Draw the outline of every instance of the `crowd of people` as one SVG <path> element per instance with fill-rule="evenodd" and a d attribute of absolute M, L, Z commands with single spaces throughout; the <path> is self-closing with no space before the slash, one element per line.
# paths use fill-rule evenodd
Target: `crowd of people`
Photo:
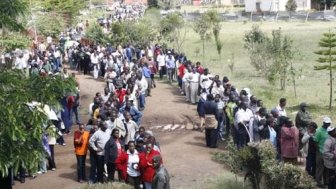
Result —
<path fill-rule="evenodd" d="M 85 170 L 86 154 L 90 155 L 90 172 L 88 182 L 93 183 L 109 181 L 120 181 L 130 183 L 136 188 L 169 188 L 169 176 L 167 170 L 163 167 L 159 144 L 151 131 L 146 131 L 144 126 L 141 126 L 141 120 L 146 103 L 146 99 L 151 96 L 151 91 L 155 86 L 154 75 L 157 71 L 153 53 L 149 48 L 141 50 L 137 53 L 131 45 L 114 49 L 109 46 L 86 46 L 80 43 L 74 52 L 71 47 L 63 54 L 69 57 L 68 61 L 71 69 L 88 74 L 92 74 L 95 79 L 101 78 L 107 82 L 103 93 L 97 92 L 94 97 L 89 107 L 90 118 L 87 124 L 83 124 L 78 114 L 78 110 L 80 103 L 80 89 L 77 81 L 77 93 L 68 95 L 61 100 L 62 111 L 58 112 L 59 119 L 53 121 L 50 127 L 57 135 L 46 133 L 43 139 L 46 156 L 42 158 L 38 173 L 43 174 L 50 170 L 55 171 L 56 167 L 54 159 L 54 144 L 66 145 L 62 136 L 71 134 L 73 124 L 79 124 L 79 129 L 74 132 L 74 143 L 77 162 L 77 182 L 87 181 Z M 63 78 L 76 77 L 74 73 L 70 76 L 63 62 L 63 56 L 55 56 L 61 47 L 51 43 L 42 52 L 39 47 L 29 59 L 24 59 L 19 56 L 14 62 L 14 67 L 26 71 L 29 75 L 58 74 Z M 30 173 L 26 169 L 16 176 L 23 182 L 26 174 Z M 118 179 L 115 179 L 115 172 L 118 172 Z M 81 52 L 86 52 L 81 59 Z M 37 174 L 31 174 L 34 178 Z"/>
<path fill-rule="evenodd" d="M 335 127 L 331 126 L 332 121 L 328 116 L 324 117 L 322 126 L 318 127 L 307 110 L 308 105 L 304 102 L 299 105 L 299 109 L 294 121 L 289 118 L 286 111 L 286 106 L 287 102 L 286 98 L 281 98 L 276 106 L 269 111 L 265 107 L 262 100 L 251 93 L 250 89 L 246 88 L 239 91 L 225 75 L 221 81 L 219 75 L 211 75 L 208 69 L 201 66 L 200 61 L 195 64 L 185 59 L 184 62 L 178 62 L 177 67 L 178 72 L 177 76 L 178 84 L 181 90 L 181 94 L 184 94 L 187 102 L 197 105 L 197 111 L 200 118 L 200 123 L 198 128 L 201 132 L 205 131 L 206 146 L 212 148 L 218 148 L 218 139 L 224 140 L 230 136 L 238 149 L 242 148 L 251 142 L 257 143 L 263 140 L 269 140 L 277 152 L 277 160 L 289 163 L 296 164 L 299 158 L 303 156 L 306 160 L 305 169 L 316 181 L 318 187 L 336 188 L 335 163 L 336 132 Z"/>
<path fill-rule="evenodd" d="M 286 111 L 287 99 L 281 98 L 276 106 L 269 111 L 264 105 L 262 100 L 257 98 L 247 87 L 239 91 L 225 75 L 221 80 L 220 75 L 212 75 L 208 68 L 203 68 L 200 62 L 194 63 L 183 54 L 174 52 L 174 49 L 165 49 L 158 45 L 136 48 L 130 44 L 123 46 L 77 44 L 64 48 L 47 39 L 47 43 L 35 45 L 33 51 L 17 52 L 17 56 L 14 61 L 13 68 L 21 69 L 28 75 L 60 75 L 64 78 L 72 77 L 76 78 L 75 74 L 70 75 L 64 65 L 65 59 L 69 64 L 70 69 L 86 75 L 92 73 L 94 79 L 104 79 L 106 86 L 103 91 L 95 94 L 92 102 L 89 107 L 90 120 L 84 125 L 78 114 L 80 104 L 80 87 L 77 81 L 77 93 L 68 95 L 60 100 L 63 109 L 57 113 L 58 119 L 50 122 L 42 138 L 45 154 L 40 161 L 38 174 L 46 173 L 48 169 L 52 171 L 56 171 L 56 164 L 54 156 L 54 148 L 55 144 L 66 145 L 62 136 L 71 134 L 72 125 L 77 124 L 79 128 L 74 133 L 74 145 L 77 162 L 77 179 L 79 183 L 88 180 L 89 183 L 122 181 L 130 184 L 137 188 L 169 188 L 169 176 L 167 171 L 164 167 L 159 143 L 155 139 L 152 131 L 146 131 L 145 126 L 141 125 L 141 121 L 146 104 L 146 99 L 151 96 L 151 90 L 157 86 L 154 77 L 157 73 L 160 80 L 166 75 L 169 82 L 177 81 L 181 94 L 185 96 L 186 102 L 197 105 L 197 112 L 200 118 L 200 123 L 197 129 L 205 133 L 205 143 L 208 148 L 218 148 L 218 140 L 225 140 L 230 137 L 238 149 L 242 148 L 250 142 L 259 142 L 263 140 L 269 140 L 277 151 L 277 159 L 284 162 L 296 164 L 300 155 L 306 158 L 305 170 L 317 181 L 317 186 L 322 188 L 326 185 L 330 188 L 336 188 L 336 151 L 336 132 L 329 117 L 324 117 L 322 126 L 318 127 L 307 110 L 308 104 L 302 103 L 294 121 L 289 118 Z M 37 174 L 23 168 L 14 176 L 23 182 L 27 174 L 35 178 Z M 88 179 L 85 170 L 87 154 L 90 160 L 90 171 Z M 108 22 L 102 22 L 102 27 L 108 27 Z M 117 172 L 118 179 L 114 178 Z"/>
<path fill-rule="evenodd" d="M 114 50 L 108 46 L 93 46 L 89 47 L 85 47 L 87 62 L 83 62 L 84 65 L 79 68 L 83 67 L 83 73 L 88 74 L 92 71 L 94 79 L 104 78 L 106 82 L 106 86 L 103 93 L 97 92 L 94 97 L 92 102 L 89 107 L 89 113 L 91 117 L 87 124 L 79 124 L 79 128 L 74 134 L 74 141 L 77 160 L 78 183 L 86 180 L 85 163 L 87 152 L 89 152 L 90 160 L 90 168 L 89 183 L 121 181 L 132 184 L 136 188 L 169 188 L 169 176 L 167 170 L 163 167 L 160 147 L 154 136 L 152 131 L 146 131 L 145 127 L 141 125 L 141 120 L 146 103 L 146 99 L 151 96 L 151 91 L 155 86 L 154 75 L 156 72 L 156 65 L 150 61 L 153 57 L 153 53 L 143 50 L 144 54 L 137 54 L 135 50 L 130 46 L 122 47 L 120 46 Z M 90 63 L 94 65 L 92 69 L 84 67 L 90 67 Z M 75 65 L 82 63 L 74 60 Z M 119 179 L 114 178 L 116 173 Z"/>

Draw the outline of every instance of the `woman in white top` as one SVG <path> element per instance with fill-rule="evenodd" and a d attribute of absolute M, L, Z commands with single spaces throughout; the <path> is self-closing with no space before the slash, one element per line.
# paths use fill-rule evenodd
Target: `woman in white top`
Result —
<path fill-rule="evenodd" d="M 128 150 L 119 157 L 116 161 L 116 162 L 118 169 L 122 171 L 122 175 L 124 180 L 128 183 L 134 186 L 135 189 L 140 189 L 140 172 L 139 170 L 140 156 L 138 152 L 135 148 L 135 143 L 134 141 L 130 141 L 129 143 L 128 141 Z"/>

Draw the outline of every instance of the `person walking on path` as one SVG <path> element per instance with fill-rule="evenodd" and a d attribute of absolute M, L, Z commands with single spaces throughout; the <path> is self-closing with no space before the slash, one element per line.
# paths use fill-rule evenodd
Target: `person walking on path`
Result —
<path fill-rule="evenodd" d="M 162 160 L 161 156 L 157 155 L 158 156 L 154 156 L 152 160 L 153 160 L 153 166 L 155 169 L 155 173 L 152 184 L 152 189 L 170 189 L 170 179 L 169 174 L 167 170 L 162 164 Z"/>

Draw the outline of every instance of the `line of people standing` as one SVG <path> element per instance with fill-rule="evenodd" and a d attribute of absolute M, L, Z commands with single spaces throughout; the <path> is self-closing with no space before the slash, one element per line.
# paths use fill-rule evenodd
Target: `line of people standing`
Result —
<path fill-rule="evenodd" d="M 146 131 L 145 127 L 141 126 L 141 119 L 145 108 L 146 100 L 151 94 L 151 89 L 155 87 L 152 79 L 154 74 L 151 67 L 156 65 L 150 61 L 154 58 L 144 55 L 138 59 L 131 53 L 131 58 L 126 49 L 117 52 L 122 59 L 123 64 L 119 65 L 117 61 L 107 64 L 105 76 L 106 86 L 103 94 L 97 92 L 89 109 L 91 117 L 87 125 L 80 124 L 78 129 L 74 135 L 74 142 L 77 161 L 78 182 L 86 181 L 85 166 L 86 153 L 90 153 L 90 170 L 89 183 L 121 181 L 131 184 L 136 188 L 156 189 L 157 188 L 169 188 L 169 176 L 167 170 L 163 167 L 159 144 L 155 139 L 151 131 Z M 105 53 L 109 56 L 107 51 L 103 51 L 99 53 Z M 93 52 L 97 51 L 97 49 L 93 49 Z M 115 176 L 117 173 L 118 179 Z"/>

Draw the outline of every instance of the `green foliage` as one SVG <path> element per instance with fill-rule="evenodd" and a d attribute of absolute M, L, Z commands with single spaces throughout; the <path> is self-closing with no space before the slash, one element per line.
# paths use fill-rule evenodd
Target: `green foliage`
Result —
<path fill-rule="evenodd" d="M 297 4 L 295 0 L 288 0 L 285 6 L 287 11 L 293 12 L 296 11 L 297 7 Z"/>
<path fill-rule="evenodd" d="M 131 186 L 124 183 L 113 182 L 113 183 L 100 184 L 86 185 L 85 186 L 80 188 L 81 189 L 130 189 L 134 188 L 132 187 Z"/>
<path fill-rule="evenodd" d="M 115 45 L 120 44 L 126 45 L 126 44 L 130 43 L 136 46 L 140 47 L 144 47 L 148 46 L 151 42 L 155 40 L 157 36 L 156 32 L 153 28 L 152 24 L 145 19 L 142 19 L 137 22 L 130 22 L 132 21 L 125 22 L 121 22 L 123 23 L 117 22 L 112 24 L 112 34 L 109 39 L 110 42 Z"/>
<path fill-rule="evenodd" d="M 150 22 L 145 19 L 141 19 L 140 21 L 136 22 L 127 22 L 125 26 L 126 33 L 129 38 L 129 41 L 133 44 L 139 47 L 145 48 L 145 47 L 150 45 L 150 43 L 154 41 L 156 38 L 157 33 L 156 32 L 153 28 L 154 28 Z"/>
<path fill-rule="evenodd" d="M 253 25 L 251 30 L 245 34 L 243 39 L 244 41 L 244 48 L 247 49 L 248 53 L 249 53 L 250 61 L 252 65 L 257 71 L 262 73 L 264 75 L 268 73 L 268 69 L 270 62 L 269 63 L 270 58 L 269 49 L 270 44 L 270 40 L 267 36 L 267 34 L 260 30 L 259 26 L 257 25 Z"/>
<path fill-rule="evenodd" d="M 272 44 L 271 49 L 270 47 L 273 62 L 272 67 L 271 78 L 273 79 L 270 81 L 280 80 L 280 87 L 283 91 L 286 87 L 286 81 L 288 80 L 288 76 L 289 70 L 293 71 L 295 70 L 290 67 L 292 65 L 291 62 L 294 58 L 296 52 L 293 46 L 293 42 L 289 36 L 283 36 L 280 28 L 277 30 L 273 30 L 272 32 L 272 36 L 273 36 L 271 44 Z"/>
<path fill-rule="evenodd" d="M 65 24 L 63 19 L 64 19 L 61 15 L 57 14 L 54 12 L 50 13 L 45 14 L 47 15 L 42 15 L 38 16 L 36 20 L 36 24 L 37 30 L 45 36 L 51 36 L 55 38 L 57 38 L 60 33 L 66 28 L 66 24 Z M 53 18 L 52 21 L 50 20 L 51 16 Z"/>
<path fill-rule="evenodd" d="M 26 14 L 28 10 L 28 6 L 26 1 L 24 0 L 1 0 L 0 3 L 0 27 L 3 31 L 4 32 L 4 29 L 7 29 L 15 31 L 23 30 L 24 26 L 20 23 L 18 21 L 18 17 L 22 16 Z"/>
<path fill-rule="evenodd" d="M 170 13 L 165 17 L 161 19 L 159 32 L 162 37 L 167 41 L 170 42 L 177 51 L 177 52 L 181 52 L 183 43 L 185 42 L 186 35 L 187 33 L 185 28 L 184 27 L 185 23 L 186 23 L 181 14 L 175 13 Z"/>
<path fill-rule="evenodd" d="M 281 30 L 282 29 L 274 30 L 272 32 L 272 38 L 270 39 L 265 33 L 260 30 L 258 26 L 254 25 L 252 28 L 252 30 L 245 34 L 244 39 L 244 47 L 248 50 L 251 62 L 251 63 L 262 75 L 266 77 L 268 81 L 273 85 L 276 81 L 280 81 L 280 86 L 281 90 L 285 89 L 289 74 L 293 75 L 296 71 L 293 66 L 292 61 L 297 53 L 296 49 L 293 46 L 293 42 L 289 36 L 283 36 Z"/>
<path fill-rule="evenodd" d="M 95 42 L 95 43 L 102 44 L 106 44 L 108 41 L 108 36 L 103 32 L 102 27 L 95 23 L 96 24 L 91 24 L 88 29 L 87 29 L 85 34 L 86 38 Z"/>
<path fill-rule="evenodd" d="M 19 70 L 2 70 L 0 74 L 0 107 L 2 111 L 0 111 L 0 170 L 1 176 L 6 176 L 8 168 L 13 167 L 15 172 L 17 171 L 19 166 L 32 171 L 37 170 L 37 166 L 43 151 L 42 144 L 42 134 L 44 131 L 43 124 L 47 123 L 48 119 L 46 115 L 41 110 L 44 104 L 59 108 L 60 110 L 59 100 L 64 97 L 67 93 L 75 91 L 75 81 L 71 78 L 64 80 L 59 76 L 51 77 L 42 77 L 38 76 L 32 77 L 25 77 L 25 74 Z M 26 104 L 34 101 L 40 102 L 42 106 L 30 107 Z"/>
<path fill-rule="evenodd" d="M 228 152 L 219 152 L 213 157 L 221 162 L 225 162 L 226 165 L 229 166 L 231 171 L 235 174 L 243 173 L 245 177 L 251 184 L 253 189 L 263 188 L 274 189 L 313 189 L 315 186 L 313 179 L 305 172 L 298 167 L 288 164 L 284 164 L 277 162 L 276 157 L 276 152 L 272 144 L 269 141 L 265 140 L 259 143 L 251 143 L 247 146 L 238 150 L 234 146 L 231 141 L 228 146 Z"/>
<path fill-rule="evenodd" d="M 336 65 L 332 65 L 334 64 L 332 63 L 336 61 L 336 49 L 335 51 L 336 43 L 336 34 L 332 33 L 331 33 L 330 29 L 328 33 L 324 33 L 322 38 L 320 39 L 319 46 L 324 50 L 320 50 L 314 53 L 319 55 L 321 55 L 320 56 L 317 61 L 319 63 L 324 64 L 328 64 L 326 65 L 322 65 L 314 66 L 315 71 L 316 70 L 329 70 L 329 77 L 330 81 L 329 85 L 330 89 L 329 94 L 329 109 L 330 111 L 332 107 L 333 93 L 333 69 L 336 68 Z"/>
<path fill-rule="evenodd" d="M 86 7 L 86 2 L 88 1 L 80 0 L 37 0 L 35 1 L 40 2 L 43 7 L 49 12 L 56 12 L 57 14 L 61 14 L 68 26 L 72 24 L 74 24 L 76 16 L 80 15 L 79 14 L 79 11 Z"/>
<path fill-rule="evenodd" d="M 30 40 L 27 36 L 20 33 L 14 32 L 10 33 L 9 33 L 4 36 L 0 36 L 0 52 L 10 52 L 16 49 L 16 48 L 23 49 L 27 48 L 30 44 Z"/>

